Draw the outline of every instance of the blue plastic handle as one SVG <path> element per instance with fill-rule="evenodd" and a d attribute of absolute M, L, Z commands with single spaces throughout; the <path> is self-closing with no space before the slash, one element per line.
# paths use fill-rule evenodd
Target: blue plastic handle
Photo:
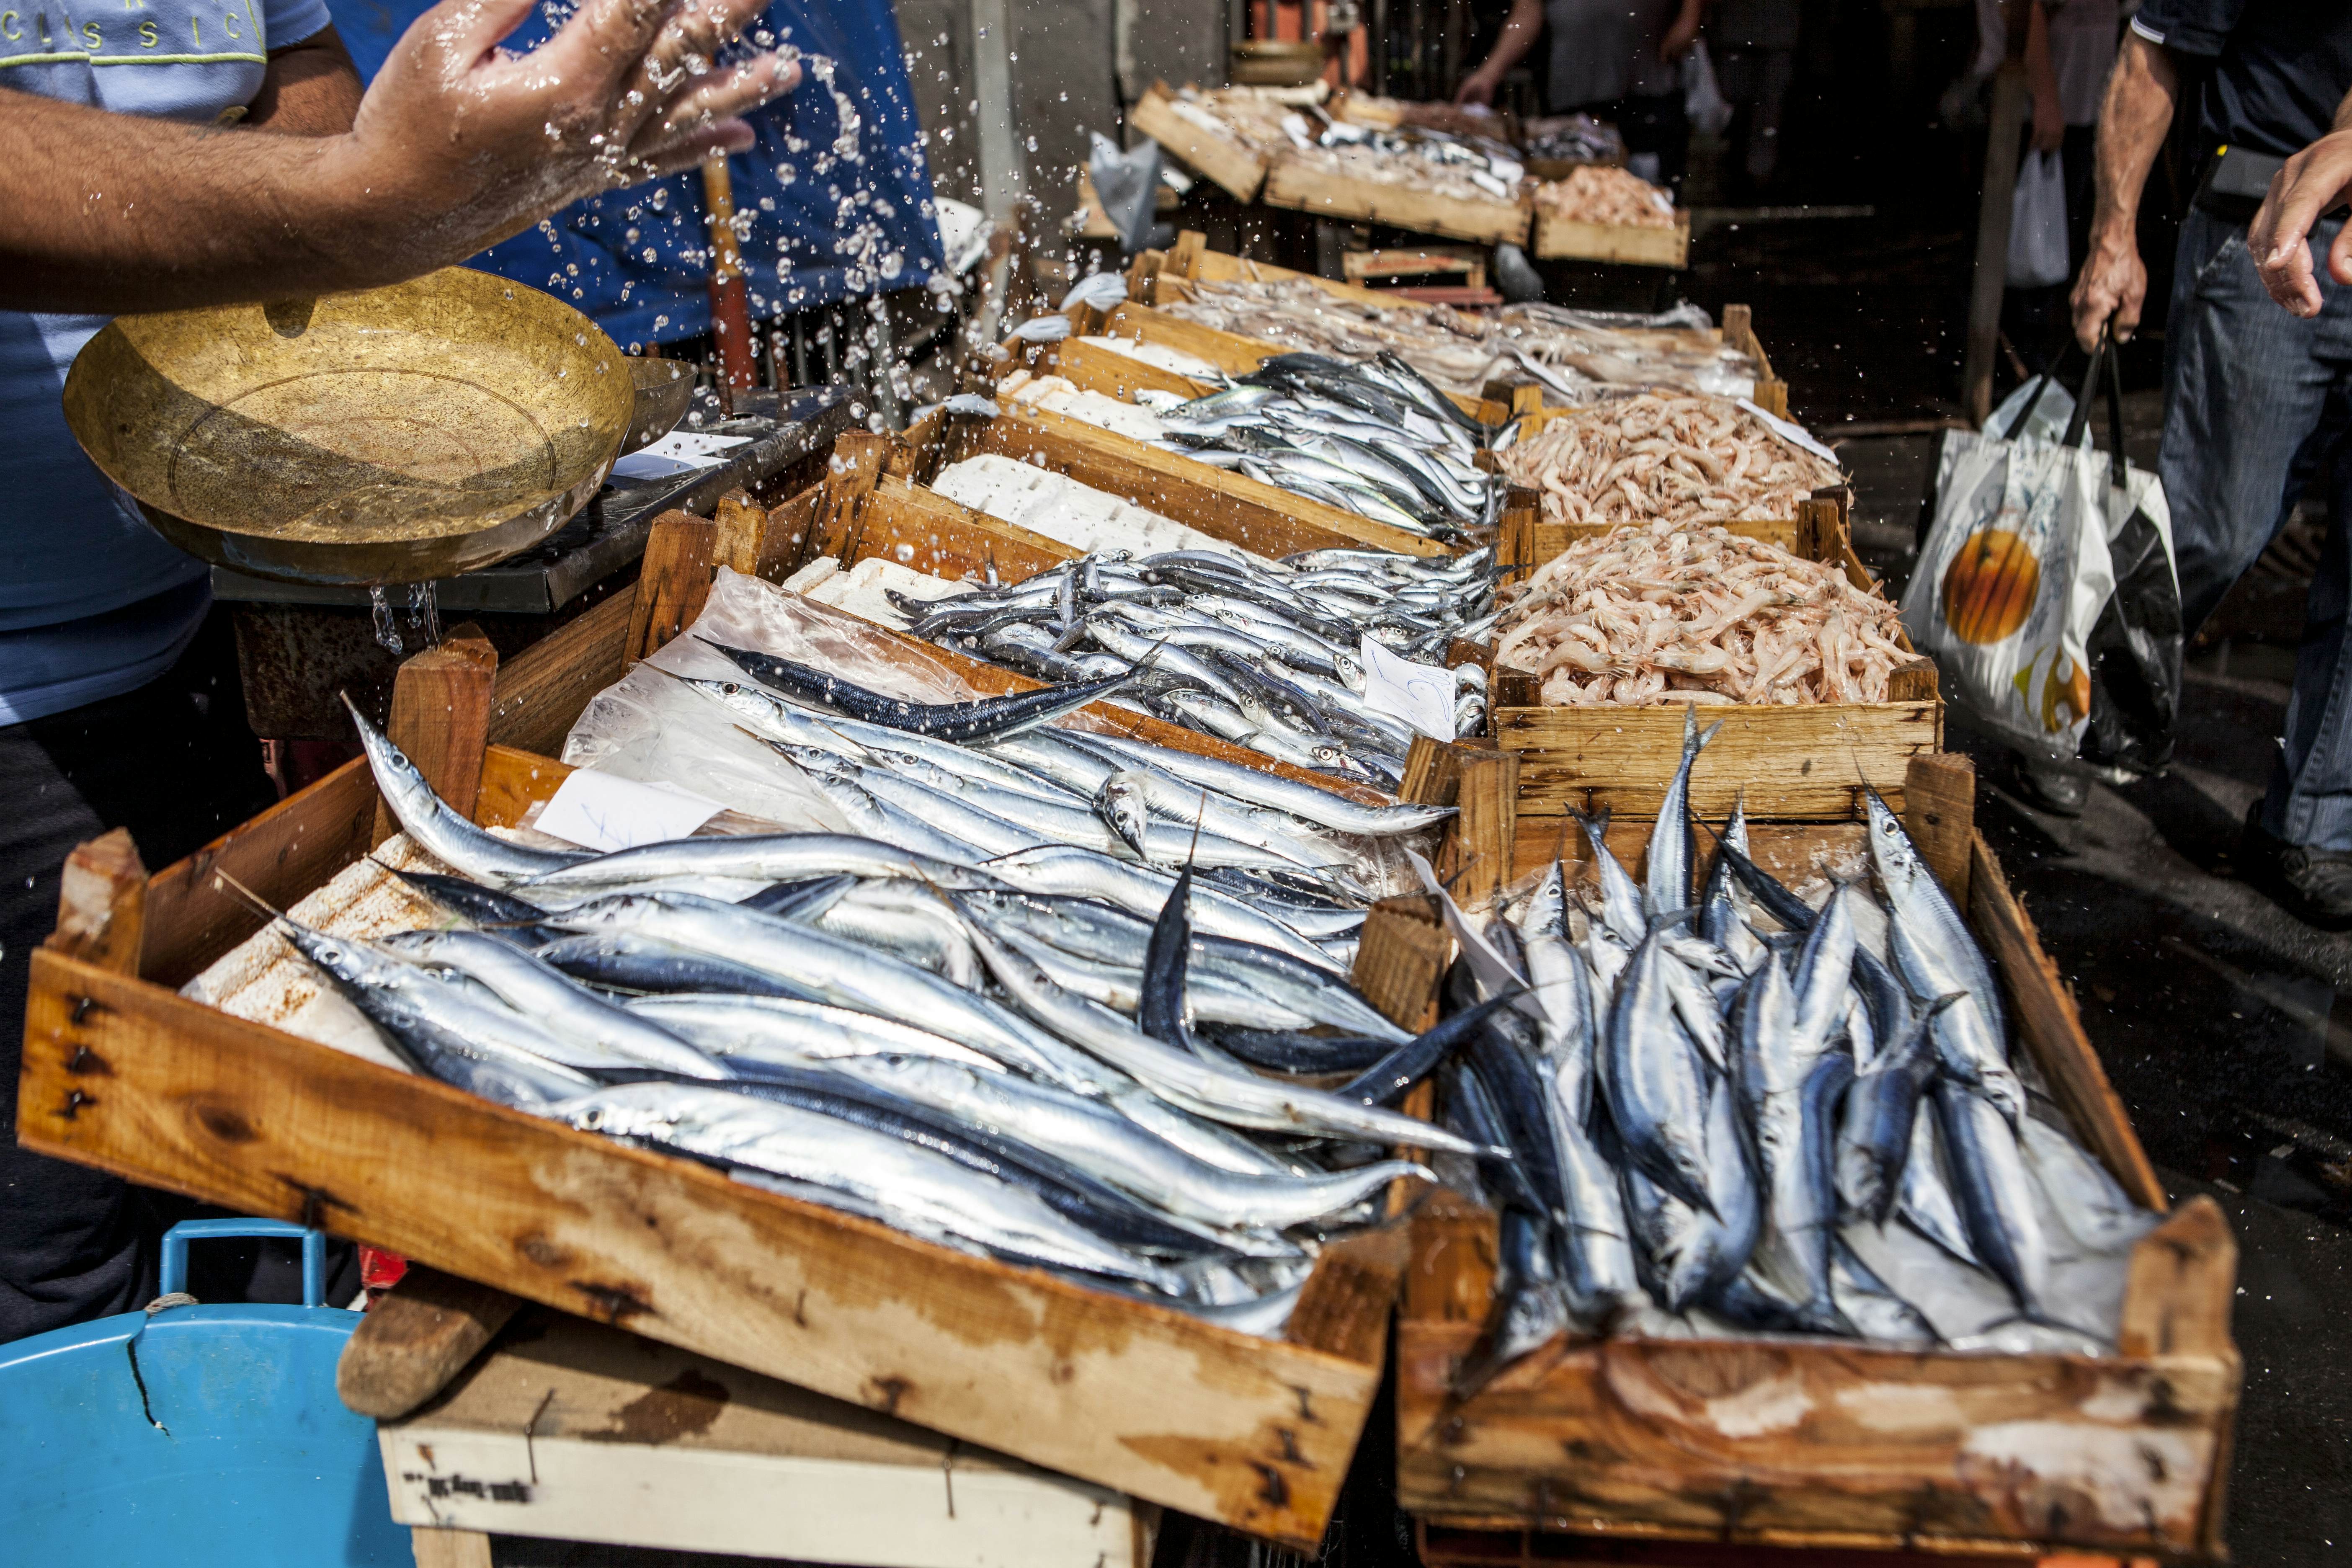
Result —
<path fill-rule="evenodd" d="M 325 1289 L 325 1235 L 322 1230 L 306 1228 L 295 1223 L 256 1218 L 235 1218 L 181 1222 L 167 1231 L 162 1240 L 159 1294 L 167 1295 L 183 1292 L 185 1288 L 188 1241 L 195 1239 L 244 1238 L 253 1237 L 299 1238 L 302 1243 L 303 1305 L 313 1308 L 322 1306 Z"/>

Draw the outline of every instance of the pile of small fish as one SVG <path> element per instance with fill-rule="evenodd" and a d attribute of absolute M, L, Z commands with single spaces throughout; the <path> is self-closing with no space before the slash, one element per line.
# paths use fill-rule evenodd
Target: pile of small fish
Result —
<path fill-rule="evenodd" d="M 1782 437 L 1754 415 L 1727 398 L 1664 393 L 1645 393 L 1575 408 L 1550 419 L 1502 452 L 1503 469 L 1514 483 L 1541 490 L 1544 514 L 1551 521 L 1577 523 L 1715 522 L 1738 518 L 1789 518 L 1814 490 L 1842 482 L 1837 468 Z"/>
<path fill-rule="evenodd" d="M 2153 1223 L 2066 1133 L 2042 1118 L 2009 1059 L 2007 1026 L 1991 967 L 1899 822 L 1874 793 L 1868 796 L 1868 841 L 1879 897 L 1852 880 L 1813 909 L 1749 859 L 1744 821 L 1735 814 L 1701 882 L 1686 795 L 1692 762 L 1706 742 L 1692 728 L 1639 884 L 1607 848 L 1604 819 L 1583 821 L 1599 879 L 1597 908 L 1588 912 L 1557 861 L 1510 916 L 1488 927 L 1514 1006 L 1490 1015 L 1440 1076 L 1445 1123 L 1470 1142 L 1508 1147 L 1514 1158 L 1480 1161 L 1475 1179 L 1503 1209 L 1504 1276 L 1474 1380 L 1571 1325 L 1587 1332 L 1796 1331 L 1917 1345 L 2099 1350 L 2112 1338 L 2057 1270 L 2080 1259 L 2116 1264 Z M 1478 992 L 1464 968 L 1452 987 L 1460 1001 Z"/>
<path fill-rule="evenodd" d="M 1160 445 L 1297 494 L 1427 537 L 1454 539 L 1495 521 L 1502 490 L 1475 460 L 1489 432 L 1403 361 L 1387 353 L 1367 363 L 1349 363 L 1319 354 L 1295 353 L 1271 356 L 1219 393 L 1187 402 L 1171 394 L 1136 393 L 1137 401 L 1156 412 L 1165 434 Z"/>
<path fill-rule="evenodd" d="M 1539 184 L 1535 195 L 1538 213 L 1590 224 L 1623 226 L 1674 227 L 1675 221 L 1671 194 L 1621 168 L 1589 165 L 1575 169 L 1563 180 Z"/>
<path fill-rule="evenodd" d="M 1901 646 L 1900 611 L 1874 590 L 1854 587 L 1839 565 L 1809 561 L 1778 545 L 1714 527 L 1693 531 L 1660 522 L 1580 539 L 1512 590 L 1497 623 L 1496 664 L 1540 678 L 1543 700 L 1550 704 L 1787 704 L 1886 701 L 1890 673 L 1916 658 Z"/>
<path fill-rule="evenodd" d="M 746 680 L 690 682 L 792 761 L 867 798 L 857 836 L 816 832 L 666 840 L 604 855 L 542 849 L 489 834 L 446 806 L 386 737 L 357 720 L 377 782 L 412 842 L 449 871 L 396 873 L 446 914 L 437 926 L 365 940 L 332 936 L 278 916 L 275 928 L 420 1071 L 520 1110 L 708 1162 L 751 1181 L 959 1247 L 1045 1267 L 1259 1332 L 1278 1332 L 1323 1237 L 1369 1218 L 1390 1181 L 1427 1173 L 1378 1153 L 1394 1143 L 1475 1151 L 1381 1104 L 1364 1085 L 1424 1073 L 1466 1026 L 1450 1022 L 1417 1040 L 1367 1005 L 1337 967 L 1364 912 L 1322 889 L 1337 834 L 1386 837 L 1431 827 L 1445 808 L 1370 805 L 1229 763 L 1045 725 L 1085 695 L 1055 690 L 955 704 L 899 703 L 769 655 L 727 648 Z M 1349 1079 L 1332 1092 L 1260 1074 L 1252 1063 Z"/>
<path fill-rule="evenodd" d="M 903 601 L 914 634 L 1076 691 L 1110 683 L 1117 700 L 1292 764 L 1392 789 L 1399 784 L 1414 731 L 1401 721 L 1365 703 L 1361 645 L 1369 637 L 1417 662 L 1441 662 L 1452 639 L 1477 640 L 1491 628 L 1491 551 L 1481 549 L 1455 558 L 1420 558 L 1375 550 L 1314 550 L 1277 563 L 1248 562 L 1228 552 L 1176 551 L 1134 559 L 1104 552 L 1065 563 L 1016 585 L 981 590 L 940 602 Z M 1454 669 L 1456 734 L 1476 733 L 1487 710 L 1481 669 L 1468 664 Z"/>
<path fill-rule="evenodd" d="M 1612 387 L 1664 387 L 1738 396 L 1752 393 L 1757 368 L 1752 357 L 1720 345 L 1702 331 L 1628 331 L 1544 305 L 1510 306 L 1486 314 L 1439 305 L 1379 305 L 1338 295 L 1306 280 L 1185 282 L 1181 300 L 1164 279 L 1157 309 L 1163 313 L 1260 341 L 1360 361 L 1391 353 L 1444 390 L 1475 396 L 1491 382 L 1543 385 L 1566 404 L 1589 402 Z"/>
<path fill-rule="evenodd" d="M 1626 154 L 1623 141 L 1616 127 L 1581 113 L 1527 121 L 1520 142 L 1529 161 L 1602 164 L 1620 164 Z"/>
<path fill-rule="evenodd" d="M 1328 92 L 1320 83 L 1307 88 L 1271 88 L 1243 85 L 1212 89 L 1184 87 L 1171 97 L 1168 103 L 1176 117 L 1213 134 L 1234 140 L 1265 155 L 1295 144 L 1292 125 L 1298 127 L 1297 134 L 1306 134 L 1301 110 L 1313 109 Z M 1180 156 L 1184 149 L 1171 147 Z"/>
<path fill-rule="evenodd" d="M 1310 144 L 1293 131 L 1294 158 L 1335 177 L 1410 187 L 1416 191 L 1465 201 L 1516 202 L 1525 170 L 1517 154 L 1505 144 L 1486 137 L 1454 135 L 1431 128 L 1381 130 L 1341 121 L 1328 123 Z"/>

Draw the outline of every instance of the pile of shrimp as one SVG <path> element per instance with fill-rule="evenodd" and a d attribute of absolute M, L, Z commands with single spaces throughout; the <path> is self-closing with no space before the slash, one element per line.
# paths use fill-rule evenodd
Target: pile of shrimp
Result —
<path fill-rule="evenodd" d="M 1549 705 L 1795 704 L 1886 701 L 1890 672 L 1915 658 L 1901 647 L 1899 611 L 1874 591 L 1854 587 L 1839 566 L 1811 562 L 1770 542 L 1733 534 L 1721 527 L 1688 530 L 1660 522 L 1578 540 L 1517 589 L 1497 626 L 1496 665 L 1539 677 L 1542 700 Z"/>
<path fill-rule="evenodd" d="M 1841 482 L 1836 468 L 1783 439 L 1732 400 L 1701 395 L 1649 393 L 1592 404 L 1556 417 L 1499 453 L 1503 471 L 1516 484 L 1541 490 L 1546 520 L 1569 523 L 1712 522 L 1744 517 L 1788 518 L 1814 489 Z"/>
<path fill-rule="evenodd" d="M 1588 165 L 1572 170 L 1566 179 L 1539 185 L 1535 195 L 1538 212 L 1586 224 L 1673 228 L 1676 219 L 1669 193 L 1620 168 Z"/>

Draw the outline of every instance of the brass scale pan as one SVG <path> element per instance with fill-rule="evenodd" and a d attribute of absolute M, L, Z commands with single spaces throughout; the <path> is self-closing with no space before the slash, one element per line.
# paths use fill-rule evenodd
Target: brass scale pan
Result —
<path fill-rule="evenodd" d="M 164 538 L 200 559 L 256 576 L 302 583 L 368 585 L 426 582 L 492 564 L 546 538 L 590 500 L 621 452 L 656 440 L 683 415 L 693 380 L 677 362 L 628 357 L 583 314 L 551 296 L 488 273 L 452 268 L 391 288 L 257 305 L 118 317 L 89 342 L 69 371 L 62 400 L 68 426 L 99 468 Z"/>

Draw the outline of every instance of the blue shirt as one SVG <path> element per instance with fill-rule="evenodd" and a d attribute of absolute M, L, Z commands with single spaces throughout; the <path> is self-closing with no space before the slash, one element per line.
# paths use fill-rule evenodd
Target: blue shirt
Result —
<path fill-rule="evenodd" d="M 2200 121 L 2200 156 L 2225 143 L 2276 156 L 2291 156 L 2328 132 L 2334 113 L 2352 85 L 2352 5 L 2305 0 L 2147 0 L 2132 20 L 2133 30 L 2172 51 L 2211 59 L 2214 67 L 2202 89 Z"/>
<path fill-rule="evenodd" d="M 942 264 L 931 187 L 897 19 L 888 0 L 777 0 L 746 36 L 801 52 L 804 80 L 793 93 L 750 117 L 758 143 L 729 160 L 752 313 L 761 320 L 853 297 L 919 286 Z M 557 295 L 591 315 L 622 346 L 682 339 L 708 331 L 709 254 L 699 174 L 688 174 L 583 201 L 468 262 Z M 335 21 L 364 79 L 371 80 L 398 36 L 427 7 L 424 0 L 332 0 Z M 571 9 L 546 0 L 506 44 L 511 50 L 535 48 Z M 830 61 L 831 83 L 823 79 L 819 61 Z"/>
<path fill-rule="evenodd" d="M 79 349 L 109 319 L 101 316 L 0 311 L 0 724 L 17 723 L 133 689 L 170 668 L 205 612 L 205 565 L 162 541 L 118 499 L 70 436 L 59 404 L 65 375 Z M 0 0 L 0 86 L 118 112 L 211 123 L 241 113 L 261 89 L 269 51 L 319 33 L 331 19 L 322 0 Z"/>

